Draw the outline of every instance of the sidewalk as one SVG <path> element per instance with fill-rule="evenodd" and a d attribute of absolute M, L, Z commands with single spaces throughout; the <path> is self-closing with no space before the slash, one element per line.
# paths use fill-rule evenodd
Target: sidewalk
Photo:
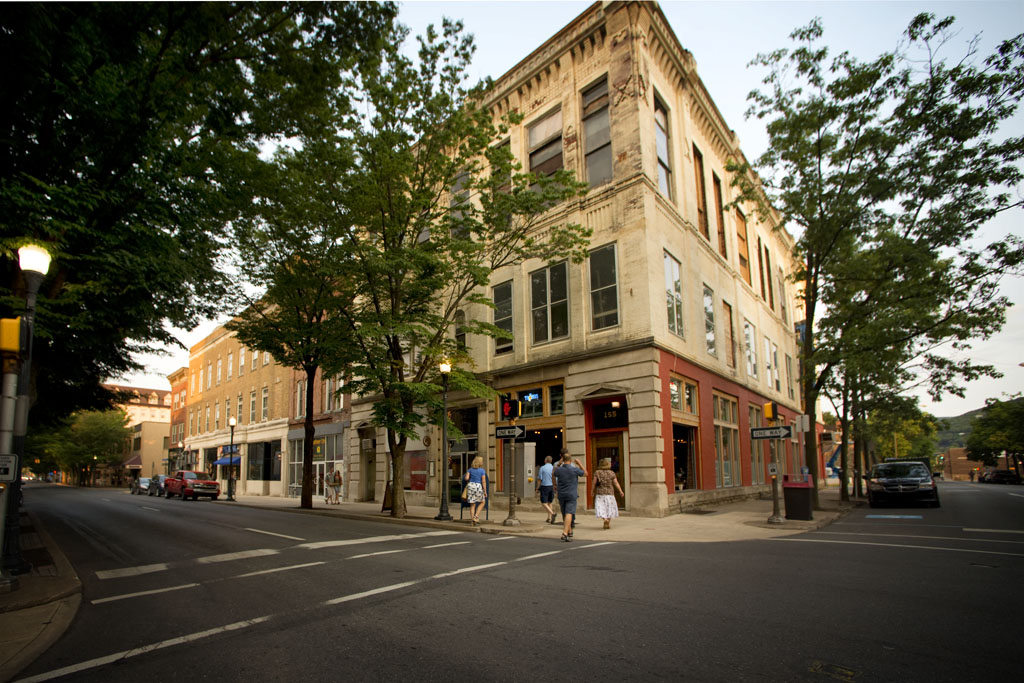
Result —
<path fill-rule="evenodd" d="M 74 618 L 81 599 L 81 583 L 73 568 L 50 537 L 30 512 L 23 511 L 21 517 L 21 540 L 23 556 L 34 565 L 32 572 L 18 577 L 19 590 L 0 594 L 0 683 L 6 683 L 59 639 Z M 611 530 L 604 530 L 592 510 L 580 512 L 574 534 L 575 541 L 658 542 L 722 542 L 765 539 L 799 533 L 823 527 L 846 514 L 858 502 L 840 503 L 838 487 L 819 489 L 820 510 L 814 510 L 813 521 L 785 520 L 783 524 L 767 524 L 773 506 L 771 500 L 754 499 L 719 505 L 707 505 L 697 511 L 660 518 L 633 517 L 626 514 L 613 521 Z M 545 512 L 535 502 L 517 507 L 518 526 L 504 526 L 507 515 L 507 498 L 498 494 L 490 511 L 490 519 L 472 528 L 467 508 L 464 519 L 459 519 L 461 508 L 459 500 L 451 503 L 449 511 L 454 521 L 437 521 L 438 507 L 409 506 L 404 519 L 391 518 L 390 512 L 381 512 L 381 502 L 326 505 L 322 497 L 314 498 L 312 509 L 300 509 L 298 499 L 239 495 L 236 502 L 216 501 L 216 505 L 231 505 L 278 510 L 284 513 L 315 515 L 492 534 L 511 534 L 550 539 L 559 543 L 562 525 L 544 524 Z M 780 499 L 781 515 L 785 506 Z"/>

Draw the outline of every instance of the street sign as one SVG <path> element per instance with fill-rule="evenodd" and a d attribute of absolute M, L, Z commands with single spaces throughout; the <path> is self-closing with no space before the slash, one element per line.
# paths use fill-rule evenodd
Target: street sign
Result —
<path fill-rule="evenodd" d="M 0 482 L 14 482 L 17 472 L 17 456 L 13 455 L 0 455 Z"/>
<path fill-rule="evenodd" d="M 791 426 L 785 425 L 786 426 L 773 427 L 751 428 L 751 439 L 776 439 L 791 438 L 792 434 Z"/>
<path fill-rule="evenodd" d="M 522 437 L 525 433 L 525 429 L 523 427 L 516 425 L 517 426 L 501 427 L 497 427 L 495 431 L 495 439 L 514 439 Z"/>
<path fill-rule="evenodd" d="M 768 463 L 768 474 L 773 477 L 778 475 L 778 468 L 776 463 Z"/>

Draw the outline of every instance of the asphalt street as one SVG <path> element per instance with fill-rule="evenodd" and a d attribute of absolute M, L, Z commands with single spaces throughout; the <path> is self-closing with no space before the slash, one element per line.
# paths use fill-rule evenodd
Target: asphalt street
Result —
<path fill-rule="evenodd" d="M 703 681 L 1017 681 L 1022 661 L 1014 642 L 1023 604 L 1017 587 L 1024 570 L 1024 487 L 943 483 L 941 508 L 858 508 L 836 523 L 815 532 L 763 540 L 719 543 L 657 543 L 589 540 L 565 544 L 550 538 L 470 533 L 237 507 L 222 502 L 169 500 L 110 490 L 46 488 L 34 492 L 32 507 L 75 568 L 83 584 L 83 603 L 66 635 L 21 674 L 19 680 L 118 681 L 210 680 L 229 681 L 445 680 L 680 679 Z"/>

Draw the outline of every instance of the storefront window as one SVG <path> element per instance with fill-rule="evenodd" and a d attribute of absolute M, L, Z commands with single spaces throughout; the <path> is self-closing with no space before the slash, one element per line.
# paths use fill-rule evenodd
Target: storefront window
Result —
<path fill-rule="evenodd" d="M 549 415 L 561 415 L 564 411 L 564 389 L 562 385 L 553 385 L 548 388 L 549 396 Z"/>
<path fill-rule="evenodd" d="M 521 418 L 527 418 L 544 417 L 543 393 L 540 387 L 532 389 L 524 390 L 518 392 L 518 399 L 521 404 Z"/>
<path fill-rule="evenodd" d="M 715 395 L 713 399 L 713 414 L 715 434 L 716 462 L 716 486 L 721 487 L 730 487 L 742 485 L 739 461 L 739 438 L 737 401 L 729 397 Z"/>

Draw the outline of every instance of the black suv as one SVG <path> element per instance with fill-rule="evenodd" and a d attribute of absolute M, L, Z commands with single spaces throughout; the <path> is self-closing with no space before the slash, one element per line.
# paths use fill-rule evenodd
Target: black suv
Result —
<path fill-rule="evenodd" d="M 914 502 L 923 502 L 935 507 L 941 507 L 937 485 L 931 472 L 922 462 L 908 462 L 888 462 L 876 464 L 872 468 L 870 474 L 866 475 L 869 504 L 873 508 L 885 503 Z"/>
<path fill-rule="evenodd" d="M 151 480 L 148 492 L 150 496 L 156 495 L 161 497 L 165 495 L 164 483 L 167 478 L 167 475 L 160 474 L 158 475 L 154 475 Z"/>

